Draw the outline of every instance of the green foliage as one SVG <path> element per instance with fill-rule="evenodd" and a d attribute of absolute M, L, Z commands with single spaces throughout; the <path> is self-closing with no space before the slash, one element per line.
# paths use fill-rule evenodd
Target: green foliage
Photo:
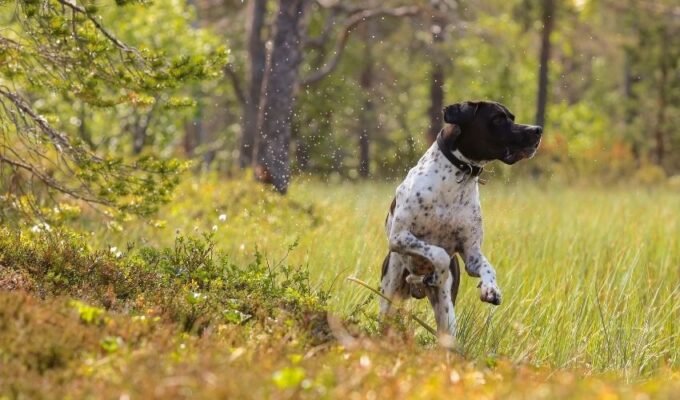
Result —
<path fill-rule="evenodd" d="M 158 142 L 169 142 L 190 113 L 176 110 L 194 106 L 190 86 L 218 77 L 228 52 L 206 33 L 191 27 L 191 18 L 184 3 L 157 2 L 153 5 L 125 3 L 125 7 L 99 8 L 92 2 L 79 3 L 59 0 L 18 1 L 13 8 L 6 4 L 0 10 L 0 19 L 9 23 L 11 28 L 0 33 L 0 114 L 0 127 L 3 131 L 3 143 L 12 143 L 11 149 L 3 146 L 0 162 L 5 166 L 0 174 L 6 207 L 19 214 L 43 217 L 41 209 L 54 203 L 54 195 L 63 195 L 116 212 L 123 218 L 128 214 L 147 216 L 155 212 L 159 205 L 167 202 L 181 172 L 187 168 L 188 163 L 171 159 L 155 150 L 139 156 L 144 147 L 154 142 L 158 132 L 166 132 Z M 128 150 L 132 144 L 138 156 L 131 160 L 115 154 Z M 11 219 L 12 211 L 6 211 L 3 220 Z M 126 22 L 110 24 L 116 31 L 109 28 L 109 20 Z M 183 40 L 176 40 L 181 31 Z M 115 139 L 127 134 L 123 140 Z"/>
<path fill-rule="evenodd" d="M 186 44 L 201 37 L 199 33 L 191 34 L 189 18 L 180 14 L 183 6 L 175 10 L 171 4 L 159 4 L 151 8 L 127 7 L 107 12 L 101 17 L 96 6 L 91 2 L 82 8 L 74 3 L 52 0 L 36 2 L 18 2 L 15 10 L 20 31 L 13 37 L 9 37 L 3 47 L 6 58 L 13 61 L 2 69 L 3 75 L 10 75 L 13 83 L 25 85 L 26 90 L 50 91 L 81 100 L 93 106 L 106 107 L 121 104 L 129 104 L 141 106 L 153 104 L 165 90 L 185 86 L 188 81 L 197 81 L 215 77 L 226 60 L 226 50 L 203 43 L 208 49 L 186 54 L 186 46 L 170 47 L 170 37 L 175 38 L 178 32 L 188 29 L 190 37 L 185 39 Z M 103 25 L 111 17 L 120 22 L 124 17 L 127 23 L 116 26 L 116 36 L 119 31 L 122 39 L 118 38 Z M 153 31 L 153 42 L 149 43 Z M 63 11 L 64 6 L 71 11 Z"/>
<path fill-rule="evenodd" d="M 62 229 L 55 229 L 50 232 L 14 232 L 4 228 L 0 233 L 0 263 L 9 267 L 0 271 L 0 281 L 12 282 L 12 277 L 20 276 L 26 280 L 21 287 L 44 294 L 77 296 L 108 308 L 120 309 L 128 306 L 143 314 L 148 308 L 158 308 L 159 313 L 178 323 L 188 332 L 200 332 L 211 325 L 223 323 L 241 324 L 255 322 L 263 325 L 276 318 L 290 319 L 304 325 L 322 323 L 328 294 L 311 287 L 308 271 L 279 263 L 271 266 L 260 253 L 256 253 L 253 261 L 245 266 L 236 265 L 224 254 L 214 251 L 214 242 L 210 233 L 197 237 L 178 236 L 172 248 L 157 249 L 150 247 L 135 248 L 131 246 L 123 253 L 112 247 L 109 251 L 91 251 L 84 237 Z M 74 300 L 71 304 L 78 313 L 82 321 L 89 324 L 102 323 L 102 310 Z"/>
<path fill-rule="evenodd" d="M 90 306 L 80 301 L 73 300 L 68 304 L 76 310 L 79 316 L 81 321 L 87 324 L 97 324 L 103 322 L 102 315 L 105 311 L 103 309 L 96 307 Z"/>

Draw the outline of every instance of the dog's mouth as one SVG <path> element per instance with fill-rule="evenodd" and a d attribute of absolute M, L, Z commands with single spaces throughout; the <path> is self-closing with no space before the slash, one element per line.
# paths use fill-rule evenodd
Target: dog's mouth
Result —
<path fill-rule="evenodd" d="M 511 147 L 506 148 L 505 155 L 501 159 L 501 161 L 509 165 L 511 165 L 523 159 L 529 159 L 535 156 L 536 153 L 540 144 L 540 138 L 536 142 L 528 146 L 515 149 L 509 148 Z"/>

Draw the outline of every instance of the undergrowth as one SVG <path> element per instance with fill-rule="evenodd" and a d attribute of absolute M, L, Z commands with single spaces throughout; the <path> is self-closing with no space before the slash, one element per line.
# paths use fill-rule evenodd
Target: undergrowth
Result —
<path fill-rule="evenodd" d="M 207 233 L 199 236 L 177 236 L 173 247 L 163 248 L 129 246 L 124 252 L 112 247 L 108 251 L 90 249 L 87 245 L 87 238 L 66 229 L 34 232 L 12 231 L 0 228 L 0 289 L 20 289 L 38 294 L 41 298 L 63 295 L 80 299 L 104 308 L 142 314 L 150 312 L 176 323 L 186 332 L 200 333 L 209 326 L 217 324 L 267 324 L 283 315 L 299 324 L 316 325 L 310 332 L 317 335 L 313 340 L 324 340 L 325 306 L 329 293 L 310 284 L 308 271 L 302 268 L 295 268 L 281 262 L 271 266 L 259 251 L 246 266 L 233 263 L 227 255 L 215 250 L 212 235 Z"/>
<path fill-rule="evenodd" d="M 666 191 L 542 187 L 535 185 L 517 189 L 500 185 L 484 187 L 485 250 L 497 267 L 504 292 L 504 304 L 495 308 L 479 302 L 475 279 L 464 276 L 456 309 L 459 327 L 456 351 L 445 350 L 407 318 L 398 317 L 386 335 L 377 322 L 377 298 L 343 278 L 353 275 L 376 287 L 385 246 L 382 224 L 394 185 L 331 185 L 303 182 L 286 198 L 241 181 L 220 181 L 206 176 L 179 187 L 178 199 L 160 212 L 158 220 L 100 223 L 99 217 L 80 210 L 36 225 L 0 229 L 0 398 L 454 398 L 680 398 L 678 366 L 678 241 L 677 194 Z M 410 302 L 407 307 L 432 323 L 428 302 Z"/>

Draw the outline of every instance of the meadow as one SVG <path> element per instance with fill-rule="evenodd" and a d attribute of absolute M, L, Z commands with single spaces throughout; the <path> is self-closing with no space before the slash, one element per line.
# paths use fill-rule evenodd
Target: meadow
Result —
<path fill-rule="evenodd" d="M 225 181 L 206 175 L 185 180 L 173 201 L 151 221 L 102 224 L 100 216 L 87 211 L 60 216 L 87 235 L 73 241 L 95 253 L 89 260 L 112 259 L 114 263 L 133 262 L 139 270 L 124 272 L 122 291 L 114 277 L 103 283 L 87 265 L 83 277 L 60 282 L 58 268 L 77 268 L 62 244 L 37 250 L 36 237 L 54 235 L 39 224 L 21 234 L 31 256 L 11 255 L 11 235 L 4 238 L 0 261 L 5 266 L 0 283 L 15 292 L 2 292 L 4 330 L 0 328 L 0 355 L 26 369 L 0 381 L 6 397 L 50 396 L 51 390 L 66 396 L 129 395 L 133 397 L 198 396 L 339 397 L 354 393 L 359 398 L 446 396 L 456 393 L 489 398 L 521 397 L 636 396 L 645 392 L 664 399 L 678 396 L 680 360 L 680 195 L 670 187 L 568 185 L 546 182 L 494 180 L 482 188 L 486 255 L 496 266 L 504 299 L 497 308 L 479 301 L 475 278 L 463 276 L 457 307 L 459 331 L 455 349 L 445 351 L 424 329 L 404 318 L 396 333 L 381 338 L 377 321 L 377 298 L 367 290 L 344 279 L 352 275 L 377 287 L 380 263 L 386 250 L 383 222 L 396 183 L 325 183 L 314 180 L 298 180 L 287 198 L 243 180 Z M 226 304 L 221 297 L 232 297 L 251 308 L 267 310 L 261 320 L 241 311 L 187 318 L 183 307 L 195 308 L 204 291 L 209 304 Z M 147 288 L 149 278 L 135 276 L 194 262 L 197 266 L 185 281 L 181 267 L 172 271 L 176 287 Z M 226 278 L 206 266 L 223 262 L 205 261 L 215 253 L 224 254 L 236 274 Z M 327 311 L 336 326 L 319 328 L 309 322 L 308 309 Z M 406 303 L 408 309 L 434 324 L 427 301 Z M 56 361 L 32 374 L 34 352 L 52 354 Z M 34 329 L 58 329 L 57 339 L 42 333 L 46 345 L 28 344 Z M 256 286 L 264 271 L 285 271 L 274 285 Z M 27 332 L 12 334 L 6 322 L 19 318 Z M 184 288 L 191 288 L 185 305 L 178 306 L 169 298 L 185 296 Z M 289 318 L 278 315 L 279 304 L 292 305 Z M 32 270 L 30 264 L 54 264 L 49 272 Z M 230 283 L 244 290 L 228 296 Z M 143 249 L 164 249 L 154 256 Z M 313 332 L 327 330 L 322 338 Z M 16 347 L 29 346 L 23 354 Z"/>
<path fill-rule="evenodd" d="M 17 0 L 0 3 L 0 399 L 317 399 L 479 398 L 483 399 L 680 398 L 680 60 L 673 38 L 680 36 L 678 0 L 611 1 L 499 0 L 463 1 L 427 0 L 250 0 L 246 1 L 120 0 L 110 4 L 89 0 Z M 464 274 L 456 307 L 458 330 L 456 340 L 440 342 L 425 326 L 435 324 L 428 302 L 409 301 L 388 324 L 378 322 L 378 281 L 387 246 L 383 223 L 398 182 L 448 123 L 461 128 L 454 145 L 470 160 L 508 160 L 523 135 L 509 121 L 539 125 L 546 133 L 536 158 L 511 167 L 499 162 L 485 171 L 489 183 L 481 187 L 485 232 L 484 254 L 496 268 L 504 302 L 496 307 L 479 301 L 477 280 Z M 503 102 L 492 115 L 483 100 Z"/>

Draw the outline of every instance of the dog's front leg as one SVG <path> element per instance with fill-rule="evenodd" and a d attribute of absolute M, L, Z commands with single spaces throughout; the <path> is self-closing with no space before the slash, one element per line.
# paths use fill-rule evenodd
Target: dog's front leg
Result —
<path fill-rule="evenodd" d="M 487 261 L 486 257 L 482 254 L 480 244 L 481 240 L 471 240 L 470 243 L 466 243 L 463 253 L 466 271 L 472 276 L 479 276 L 481 281 L 479 286 L 480 290 L 480 300 L 496 305 L 501 304 L 501 293 L 496 282 L 496 274 L 492 265 Z"/>
<path fill-rule="evenodd" d="M 437 324 L 437 329 L 440 334 L 446 334 L 455 335 L 455 316 L 451 294 L 452 276 L 449 267 L 451 261 L 449 254 L 441 247 L 428 244 L 419 239 L 408 230 L 399 230 L 399 224 L 394 224 L 390 235 L 389 242 L 391 251 L 405 255 L 418 256 L 425 258 L 434 266 L 434 271 L 435 277 L 428 292 L 429 297 L 435 312 L 435 317 Z"/>

